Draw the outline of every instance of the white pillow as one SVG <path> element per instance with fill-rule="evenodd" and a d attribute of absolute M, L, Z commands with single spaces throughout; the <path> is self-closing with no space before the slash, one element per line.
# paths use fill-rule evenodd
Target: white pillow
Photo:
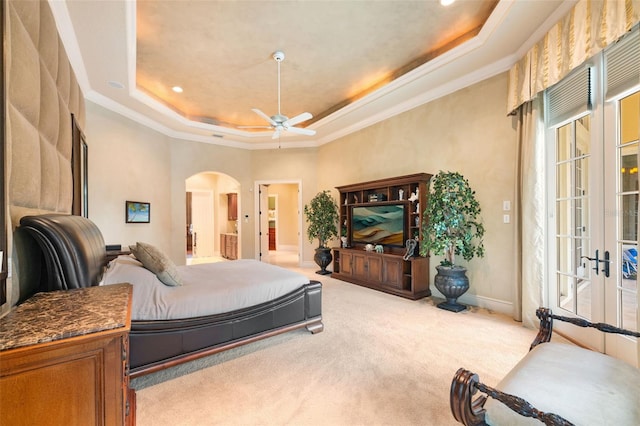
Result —
<path fill-rule="evenodd" d="M 178 274 L 175 264 L 162 252 L 154 246 L 150 244 L 141 242 L 137 242 L 135 246 L 131 245 L 129 248 L 134 255 L 143 265 L 147 269 L 154 273 L 162 283 L 168 286 L 178 286 L 182 285 L 181 280 Z"/>

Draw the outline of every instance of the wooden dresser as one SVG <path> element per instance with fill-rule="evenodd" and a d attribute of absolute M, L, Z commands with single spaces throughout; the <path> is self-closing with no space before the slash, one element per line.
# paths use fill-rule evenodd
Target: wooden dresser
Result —
<path fill-rule="evenodd" d="M 105 286 L 37 294 L 0 319 L 0 425 L 29 425 L 40 424 L 63 425 L 135 425 L 135 392 L 129 388 L 128 365 L 128 349 L 132 287 L 128 283 Z"/>

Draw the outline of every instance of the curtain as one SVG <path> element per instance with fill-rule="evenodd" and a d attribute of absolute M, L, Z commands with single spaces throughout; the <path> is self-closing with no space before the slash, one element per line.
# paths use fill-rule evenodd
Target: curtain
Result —
<path fill-rule="evenodd" d="M 510 70 L 507 108 L 509 113 L 516 110 L 519 105 L 531 100 L 540 92 L 558 82 L 572 70 L 613 42 L 617 40 L 640 21 L 640 0 L 580 0 L 567 15 L 553 26 L 542 39 L 535 44 Z"/>
<path fill-rule="evenodd" d="M 523 104 L 518 108 L 517 134 L 515 200 L 516 198 L 516 228 L 515 237 L 516 257 L 514 299 L 514 309 L 513 316 L 515 320 L 522 321 L 526 327 L 537 328 L 536 309 L 544 304 L 545 229 L 545 163 L 543 105 L 543 97 L 539 96 Z"/>

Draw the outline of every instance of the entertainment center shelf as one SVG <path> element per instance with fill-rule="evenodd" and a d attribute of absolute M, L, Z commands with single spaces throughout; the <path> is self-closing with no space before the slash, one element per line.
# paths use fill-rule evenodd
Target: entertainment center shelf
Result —
<path fill-rule="evenodd" d="M 429 281 L 429 258 L 419 256 L 419 246 L 422 239 L 421 228 L 427 196 L 429 181 L 432 175 L 424 173 L 415 174 L 336 187 L 340 194 L 339 217 L 341 241 L 346 239 L 346 247 L 334 248 L 334 263 L 332 277 L 412 299 L 430 296 Z M 360 230 L 354 222 L 360 223 L 380 218 L 386 222 L 380 226 Z M 417 247 L 412 256 L 405 258 L 405 240 L 414 239 Z M 382 245 L 382 252 L 366 250 L 367 245 L 373 246 Z"/>

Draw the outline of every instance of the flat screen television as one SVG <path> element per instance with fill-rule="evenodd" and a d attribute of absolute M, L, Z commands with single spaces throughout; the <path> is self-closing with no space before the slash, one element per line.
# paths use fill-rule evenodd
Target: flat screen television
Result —
<path fill-rule="evenodd" d="M 395 246 L 403 246 L 406 239 L 405 203 L 399 203 L 397 204 L 374 205 L 360 206 L 353 206 L 351 213 L 351 243 L 373 244 L 377 244 Z"/>

